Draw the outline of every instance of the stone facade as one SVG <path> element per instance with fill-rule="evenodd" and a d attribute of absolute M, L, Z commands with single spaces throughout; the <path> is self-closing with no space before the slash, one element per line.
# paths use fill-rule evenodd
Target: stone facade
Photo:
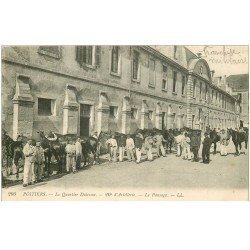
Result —
<path fill-rule="evenodd" d="M 214 84 L 211 75 L 209 66 L 204 59 L 199 58 L 183 46 L 120 46 L 114 50 L 112 46 L 50 46 L 46 49 L 46 46 L 12 46 L 2 48 L 2 123 L 7 132 L 15 137 L 19 133 L 35 137 L 38 131 L 42 130 L 46 133 L 52 131 L 63 134 L 89 135 L 96 131 L 119 131 L 125 133 L 132 133 L 139 128 L 181 128 L 185 126 L 204 130 L 207 125 L 218 128 L 234 127 L 239 125 L 239 115 L 237 109 L 237 100 L 232 96 Z"/>

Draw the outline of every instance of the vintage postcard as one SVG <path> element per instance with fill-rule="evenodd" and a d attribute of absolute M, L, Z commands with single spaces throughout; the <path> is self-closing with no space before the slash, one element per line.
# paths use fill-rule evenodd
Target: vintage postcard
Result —
<path fill-rule="evenodd" d="M 146 201 L 175 200 L 179 201 L 192 200 L 249 200 L 249 165 L 248 142 L 249 112 L 249 57 L 248 46 L 209 45 L 199 46 L 164 45 L 118 46 L 85 45 L 57 46 L 2 46 L 1 114 L 2 118 L 1 149 L 2 201 L 34 200 L 45 201 L 125 200 Z"/>

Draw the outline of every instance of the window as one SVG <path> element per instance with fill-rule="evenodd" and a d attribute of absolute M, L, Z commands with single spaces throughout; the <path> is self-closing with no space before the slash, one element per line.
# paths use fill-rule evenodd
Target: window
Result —
<path fill-rule="evenodd" d="M 153 120 L 153 111 L 151 109 L 148 114 L 149 119 L 152 120 Z"/>
<path fill-rule="evenodd" d="M 167 90 L 167 67 L 163 65 L 163 71 L 162 86 L 162 90 Z"/>
<path fill-rule="evenodd" d="M 109 114 L 110 118 L 114 119 L 117 118 L 118 114 L 118 107 L 116 106 L 110 106 L 110 113 Z"/>
<path fill-rule="evenodd" d="M 182 95 L 185 95 L 185 89 L 186 81 L 186 77 L 184 76 L 182 76 Z"/>
<path fill-rule="evenodd" d="M 162 90 L 167 90 L 167 83 L 166 79 L 162 79 Z"/>
<path fill-rule="evenodd" d="M 114 46 L 112 47 L 111 62 L 111 72 L 116 73 L 118 74 L 119 72 L 119 46 Z"/>
<path fill-rule="evenodd" d="M 177 46 L 174 46 L 174 59 L 177 59 Z"/>
<path fill-rule="evenodd" d="M 208 98 L 208 88 L 206 84 L 205 86 L 205 100 L 209 99 Z"/>
<path fill-rule="evenodd" d="M 165 122 L 166 112 L 162 112 L 162 129 L 165 129 Z"/>
<path fill-rule="evenodd" d="M 195 99 L 196 95 L 196 79 L 194 79 L 193 84 L 193 96 Z"/>
<path fill-rule="evenodd" d="M 203 96 L 202 95 L 202 82 L 200 82 L 200 98 L 201 100 Z"/>
<path fill-rule="evenodd" d="M 38 53 L 52 57 L 59 59 L 61 57 L 61 53 L 60 46 L 40 46 L 38 52 Z"/>
<path fill-rule="evenodd" d="M 139 80 L 139 52 L 135 51 L 134 50 L 133 57 L 133 62 L 132 69 L 133 79 L 138 80 Z"/>
<path fill-rule="evenodd" d="M 38 98 L 38 115 L 41 116 L 54 116 L 55 114 L 55 100 L 52 99 Z"/>
<path fill-rule="evenodd" d="M 177 83 L 177 72 L 174 71 L 173 74 L 173 93 L 177 93 L 177 85 L 176 87 Z"/>
<path fill-rule="evenodd" d="M 200 75 L 204 74 L 203 73 L 203 66 L 200 66 Z"/>
<path fill-rule="evenodd" d="M 93 46 L 77 46 L 77 61 L 81 63 L 83 63 L 89 65 L 93 65 Z"/>
<path fill-rule="evenodd" d="M 153 85 L 154 87 L 155 83 L 155 61 L 153 59 L 149 59 L 149 85 Z"/>
<path fill-rule="evenodd" d="M 100 66 L 101 60 L 101 46 L 76 46 L 76 61 L 81 65 L 83 65 L 92 68 L 96 68 Z"/>
<path fill-rule="evenodd" d="M 135 108 L 131 108 L 131 119 L 137 119 L 137 109 Z"/>

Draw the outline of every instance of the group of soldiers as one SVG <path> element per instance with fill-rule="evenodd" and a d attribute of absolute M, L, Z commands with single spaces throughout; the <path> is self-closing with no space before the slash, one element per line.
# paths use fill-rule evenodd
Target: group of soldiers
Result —
<path fill-rule="evenodd" d="M 121 162 L 125 160 L 125 153 L 126 151 L 127 160 L 136 162 L 138 164 L 141 162 L 142 150 L 146 150 L 146 156 L 148 161 L 152 161 L 153 157 L 152 148 L 155 146 L 157 157 L 166 157 L 166 152 L 164 146 L 165 140 L 161 132 L 157 132 L 154 136 L 148 136 L 144 138 L 142 134 L 139 131 L 133 138 L 129 135 L 123 135 L 123 134 L 116 139 L 115 134 L 113 134 L 107 139 L 106 143 L 108 150 L 108 157 L 109 161 L 117 162 L 117 161 Z M 174 138 L 177 152 L 176 156 L 179 157 L 183 156 L 183 159 L 188 160 L 192 160 L 195 162 L 199 162 L 199 149 L 202 144 L 202 163 L 208 164 L 210 161 L 210 147 L 213 142 L 208 132 L 204 132 L 204 138 L 201 138 L 201 132 L 198 130 L 194 130 L 190 133 L 184 130 L 180 130 Z M 41 146 L 41 142 L 36 142 L 35 147 L 32 140 L 28 140 L 27 144 L 24 146 L 23 151 L 25 158 L 23 177 L 23 186 L 25 187 L 36 182 L 41 182 L 44 174 L 44 165 L 45 159 L 44 154 L 44 150 Z M 65 148 L 66 158 L 66 169 L 67 173 L 73 172 L 74 173 L 81 167 L 82 153 L 82 149 L 81 138 L 77 138 L 76 140 L 69 140 Z M 224 130 L 220 130 L 220 143 L 221 155 L 227 155 L 226 147 L 228 144 L 228 137 Z M 92 137 L 98 141 L 98 135 L 96 132 Z M 47 139 L 55 140 L 57 135 L 54 135 Z M 100 143 L 98 143 L 98 149 L 98 155 L 100 151 Z M 191 151 L 193 155 L 192 158 Z"/>
<path fill-rule="evenodd" d="M 128 161 L 135 161 L 138 165 L 141 161 L 141 158 L 143 145 L 144 143 L 144 147 L 147 152 L 147 159 L 150 161 L 154 160 L 153 159 L 152 148 L 154 144 L 156 147 L 156 153 L 159 158 L 161 154 L 165 158 L 166 154 L 163 144 L 166 141 L 160 133 L 158 133 L 154 136 L 148 136 L 144 139 L 142 134 L 139 132 L 135 135 L 134 139 L 129 135 L 121 135 L 116 141 L 114 133 L 106 142 L 107 147 L 108 145 L 109 157 L 109 161 L 114 161 L 115 163 L 118 159 L 120 162 L 124 161 L 125 150 L 127 153 L 127 157 Z M 117 160 L 117 151 L 119 155 Z"/>

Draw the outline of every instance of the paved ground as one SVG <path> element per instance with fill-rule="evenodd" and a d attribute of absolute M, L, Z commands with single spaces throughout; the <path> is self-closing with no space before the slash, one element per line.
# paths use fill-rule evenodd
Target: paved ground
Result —
<path fill-rule="evenodd" d="M 230 189 L 228 190 L 240 189 L 248 191 L 248 154 L 242 154 L 236 158 L 234 155 L 234 148 L 231 142 L 228 148 L 229 155 L 224 157 L 219 154 L 211 155 L 211 160 L 210 164 L 199 163 L 184 160 L 175 156 L 175 154 L 168 154 L 166 158 L 161 157 L 156 159 L 152 162 L 145 161 L 139 164 L 133 162 L 113 163 L 105 162 L 100 165 L 90 166 L 74 174 L 63 175 L 51 177 L 50 180 L 46 180 L 42 183 L 27 187 L 26 189 L 34 191 L 43 188 L 52 188 L 69 190 L 76 189 L 102 188 L 141 189 L 172 189 L 176 188 L 183 189 Z M 14 186 L 5 188 L 9 190 L 24 190 L 20 182 Z"/>

